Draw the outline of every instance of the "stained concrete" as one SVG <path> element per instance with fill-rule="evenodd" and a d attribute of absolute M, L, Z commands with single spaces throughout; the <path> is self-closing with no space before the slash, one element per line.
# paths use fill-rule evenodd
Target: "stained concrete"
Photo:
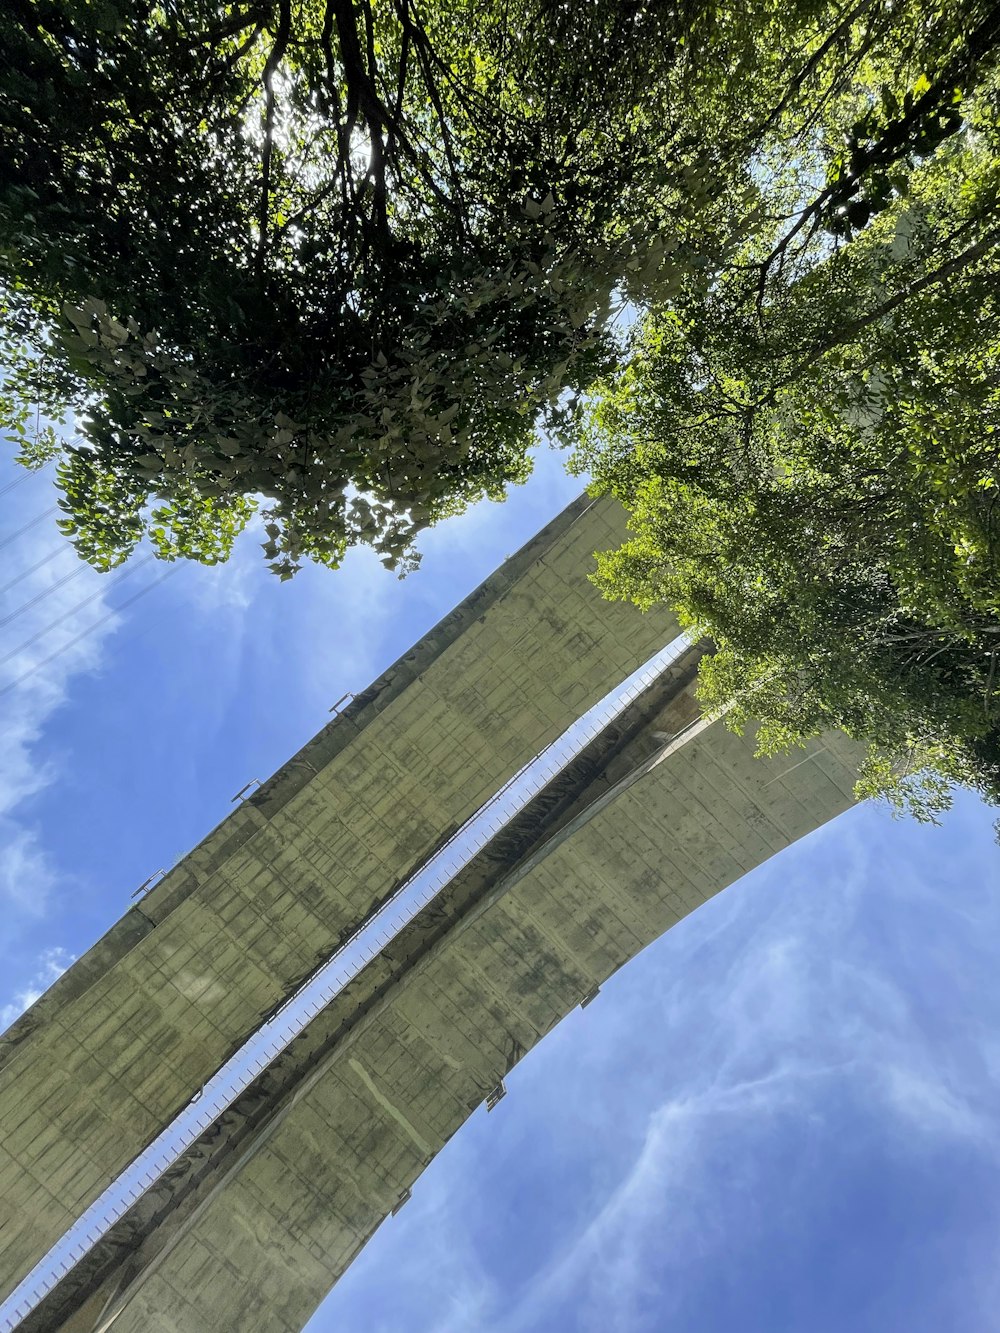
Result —
<path fill-rule="evenodd" d="M 336 948 L 435 847 L 538 750 L 678 632 L 673 618 L 602 601 L 586 578 L 593 551 L 617 544 L 624 532 L 623 513 L 613 501 L 573 504 L 403 657 L 192 851 L 0 1039 L 0 1294 L 7 1293 L 62 1232 L 277 1005 Z"/>
<path fill-rule="evenodd" d="M 720 724 L 698 725 L 688 679 L 675 678 L 676 693 L 636 726 L 542 794 L 518 827 L 506 831 L 324 1011 L 204 1144 L 200 1185 L 196 1160 L 166 1183 L 145 1235 L 122 1239 L 123 1268 L 109 1279 L 103 1296 L 121 1289 L 123 1305 L 112 1300 L 115 1333 L 157 1329 L 166 1333 L 292 1333 L 300 1328 L 330 1287 L 440 1149 L 517 1061 L 617 968 L 710 896 L 850 805 L 858 753 L 843 737 L 829 736 L 794 758 L 755 760 L 752 739 L 735 737 Z M 50 1311 L 38 1328 L 72 1327 L 52 1320 Z M 651 762 L 651 738 L 663 758 Z M 169 1242 L 156 1244 L 158 1226 Z"/>

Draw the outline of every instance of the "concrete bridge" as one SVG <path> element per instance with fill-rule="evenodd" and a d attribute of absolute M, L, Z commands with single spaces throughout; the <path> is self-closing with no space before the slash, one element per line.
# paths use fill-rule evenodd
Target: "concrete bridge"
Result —
<path fill-rule="evenodd" d="M 422 1170 L 475 1108 L 500 1096 L 507 1071 L 612 972 L 703 900 L 849 805 L 857 755 L 842 737 L 827 737 L 797 756 L 755 761 L 752 742 L 701 721 L 691 692 L 699 651 L 692 647 L 663 672 L 456 875 L 21 1322 L 24 1330 L 298 1330 L 382 1220 L 403 1204 Z M 612 502 L 580 500 L 516 554 L 172 870 L 0 1040 L 0 1292 L 5 1294 L 259 1024 L 390 896 L 468 816 L 578 716 L 678 633 L 671 618 L 601 601 L 585 579 L 591 553 L 621 540 L 622 516 Z"/>

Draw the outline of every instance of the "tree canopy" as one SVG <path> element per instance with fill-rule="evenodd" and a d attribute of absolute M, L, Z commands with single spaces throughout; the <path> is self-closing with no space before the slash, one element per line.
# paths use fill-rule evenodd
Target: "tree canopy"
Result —
<path fill-rule="evenodd" d="M 285 576 L 305 557 L 336 565 L 348 545 L 363 541 L 405 568 L 420 528 L 522 477 L 539 419 L 562 437 L 576 399 L 618 356 L 612 321 L 626 299 L 648 305 L 678 280 L 709 281 L 741 235 L 760 230 L 759 178 L 789 125 L 798 125 L 801 171 L 839 108 L 858 99 L 854 73 L 875 63 L 929 71 L 935 81 L 906 109 L 875 109 L 807 222 L 846 206 L 845 225 L 855 226 L 894 163 L 935 133 L 942 79 L 951 87 L 967 68 L 961 14 L 819 0 L 676 0 L 244 0 L 11 0 L 0 17 L 5 74 L 0 91 L 0 423 L 20 438 L 27 462 L 58 454 L 66 528 L 87 560 L 106 567 L 124 558 L 145 533 L 160 556 L 222 559 L 259 496 L 267 508 L 267 558 Z M 44 427 L 71 412 L 74 430 L 57 435 Z"/>
<path fill-rule="evenodd" d="M 147 533 L 159 555 L 223 559 L 258 496 L 267 504 L 267 558 L 285 575 L 305 556 L 336 565 L 348 544 L 367 542 L 391 565 L 408 560 L 414 534 L 435 520 L 522 477 L 540 415 L 557 431 L 567 415 L 566 391 L 583 388 L 610 362 L 609 312 L 623 291 L 639 292 L 657 269 L 665 242 L 646 211 L 654 198 L 663 215 L 696 213 L 705 172 L 698 135 L 681 113 L 724 11 L 701 0 L 679 0 L 675 8 L 629 0 L 243 0 L 11 0 L 0 17 L 5 74 L 0 91 L 0 328 L 4 365 L 2 423 L 20 437 L 27 462 L 58 453 L 66 528 L 87 560 L 108 567 Z M 747 50 L 740 87 L 753 77 L 757 48 L 742 23 L 733 32 Z M 73 442 L 43 428 L 72 409 Z"/>
<path fill-rule="evenodd" d="M 0 87 L 0 418 L 29 464 L 57 454 L 65 528 L 86 560 L 110 568 L 147 536 L 159 556 L 219 560 L 262 498 L 268 561 L 284 577 L 306 557 L 336 566 L 350 544 L 369 543 L 390 567 L 409 567 L 421 528 L 522 478 L 539 422 L 632 511 L 635 538 L 601 563 L 607 594 L 670 603 L 718 648 L 703 672 L 704 698 L 737 725 L 759 718 L 762 745 L 773 748 L 837 725 L 872 745 L 866 782 L 932 816 L 955 778 L 1000 797 L 997 411 L 1000 7 L 985 0 L 745 0 L 244 0 L 9 0 L 0 18 L 6 72 Z M 47 428 L 72 412 L 75 434 Z"/>
<path fill-rule="evenodd" d="M 632 510 L 634 538 L 602 559 L 600 580 L 609 595 L 674 604 L 688 625 L 713 637 L 717 648 L 702 672 L 702 697 L 739 727 L 757 719 L 763 748 L 771 751 L 837 726 L 871 746 L 862 790 L 883 792 L 927 818 L 947 804 L 949 782 L 967 782 L 992 801 L 1000 800 L 1000 458 L 1000 249 L 997 50 L 1000 16 L 992 5 L 966 4 L 922 10 L 862 4 L 843 8 L 792 69 L 755 156 L 720 164 L 718 217 L 728 219 L 724 199 L 744 210 L 743 229 L 719 228 L 721 261 L 704 273 L 678 272 L 674 291 L 653 298 L 633 328 L 626 357 L 595 393 L 576 459 Z"/>

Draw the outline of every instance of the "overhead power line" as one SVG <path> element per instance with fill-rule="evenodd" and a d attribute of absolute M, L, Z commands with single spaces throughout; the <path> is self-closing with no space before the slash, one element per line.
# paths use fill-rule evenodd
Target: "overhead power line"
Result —
<path fill-rule="evenodd" d="M 108 583 L 103 583 L 99 589 L 70 608 L 56 619 L 38 631 L 0 659 L 0 666 L 4 665 L 47 634 L 57 628 L 83 608 L 104 595 L 108 587 L 116 585 L 149 562 L 155 557 L 151 554 L 147 554 L 135 563 L 130 565 L 120 574 Z"/>
<path fill-rule="evenodd" d="M 58 505 L 53 505 L 37 516 L 19 529 L 0 540 L 0 550 L 16 540 L 21 536 L 42 522 L 58 510 Z"/>
<path fill-rule="evenodd" d="M 31 470 L 25 469 L 22 474 L 4 485 L 0 490 L 0 497 L 6 494 L 13 489 L 29 479 L 36 474 Z"/>
<path fill-rule="evenodd" d="M 28 680 L 41 669 L 62 655 L 118 614 L 136 602 L 177 571 L 177 566 L 171 565 L 167 570 L 128 598 L 118 606 L 111 609 L 85 629 L 9 683 L 0 688 L 0 697 L 4 696 Z"/>
<path fill-rule="evenodd" d="M 52 561 L 71 548 L 66 545 L 61 545 L 53 550 L 20 573 L 0 588 L 0 598 L 18 585 L 21 581 Z"/>
<path fill-rule="evenodd" d="M 0 620 L 0 629 L 11 623 L 31 608 L 47 598 L 61 587 L 79 577 L 83 574 L 90 571 L 91 567 L 81 562 L 76 568 L 70 571 L 36 594 Z"/>

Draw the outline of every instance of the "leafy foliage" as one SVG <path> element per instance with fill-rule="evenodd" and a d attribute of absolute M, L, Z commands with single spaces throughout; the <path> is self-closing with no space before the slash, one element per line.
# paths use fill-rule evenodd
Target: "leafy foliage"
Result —
<path fill-rule="evenodd" d="M 872 745 L 865 783 L 932 817 L 956 778 L 1000 797 L 997 397 L 998 348 L 998 7 L 988 1 L 878 4 L 875 0 L 677 0 L 243 0 L 9 0 L 0 19 L 7 69 L 0 90 L 0 419 L 30 466 L 57 455 L 66 527 L 85 559 L 109 568 L 147 535 L 159 556 L 220 560 L 263 496 L 267 560 L 285 578 L 307 557 L 336 566 L 350 544 L 369 543 L 390 567 L 409 567 L 421 528 L 522 478 L 539 419 L 633 510 L 635 539 L 601 564 L 609 594 L 670 603 L 718 644 L 701 688 L 737 727 L 757 718 L 765 749 L 839 726 Z M 73 412 L 79 433 L 69 443 L 49 425 Z M 628 308 L 639 316 L 624 340 L 614 324 Z"/>
<path fill-rule="evenodd" d="M 993 6 L 885 7 L 860 4 L 847 11 L 817 6 L 815 35 L 769 95 L 754 152 L 720 157 L 718 212 L 719 261 L 702 274 L 683 274 L 667 299 L 655 298 L 633 330 L 627 362 L 604 380 L 593 400 L 576 459 L 632 509 L 634 538 L 602 559 L 599 578 L 608 595 L 673 604 L 688 624 L 716 641 L 700 683 L 704 701 L 740 728 L 757 719 L 761 748 L 771 752 L 837 726 L 870 746 L 861 792 L 881 792 L 927 819 L 947 805 L 952 781 L 971 784 L 990 800 L 1000 800 L 1000 460 L 1000 230 L 997 60 L 1000 18 Z"/>
<path fill-rule="evenodd" d="M 0 17 L 6 72 L 0 92 L 0 336 L 5 357 L 0 422 L 20 437 L 28 464 L 58 453 L 66 528 L 88 561 L 111 566 L 148 530 L 160 555 L 220 560 L 261 495 L 266 502 L 267 559 L 285 577 L 306 557 L 336 565 L 349 544 L 370 543 L 390 566 L 407 563 L 420 528 L 522 477 L 540 412 L 557 435 L 572 414 L 565 392 L 586 387 L 615 354 L 608 314 L 623 294 L 641 295 L 661 279 L 668 235 L 711 203 L 712 161 L 703 152 L 697 101 L 706 82 L 721 96 L 703 57 L 724 26 L 734 63 L 724 103 L 738 122 L 761 63 L 773 63 L 756 29 L 794 28 L 813 5 L 762 4 L 755 26 L 704 0 L 679 0 L 674 8 L 629 0 L 240 0 L 11 0 Z M 81 435 L 70 444 L 31 425 L 73 409 Z M 698 239 L 670 241 L 682 261 L 704 263 Z"/>

